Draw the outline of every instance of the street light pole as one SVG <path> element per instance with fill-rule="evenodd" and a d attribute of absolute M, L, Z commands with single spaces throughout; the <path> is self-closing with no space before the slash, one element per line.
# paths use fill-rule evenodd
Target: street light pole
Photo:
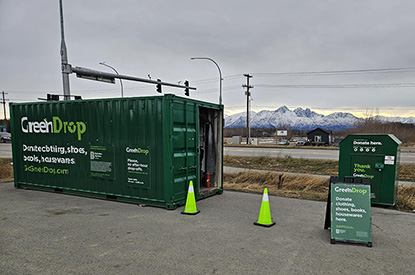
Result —
<path fill-rule="evenodd" d="M 219 105 L 222 105 L 222 82 L 223 78 L 222 77 L 222 73 L 220 68 L 217 62 L 215 62 L 212 58 L 206 57 L 192 57 L 191 60 L 203 60 L 201 59 L 209 60 L 214 63 L 217 67 L 219 72 L 220 80 L 220 90 L 219 101 Z"/>
<path fill-rule="evenodd" d="M 59 1 L 60 7 L 60 16 L 61 38 L 61 44 L 60 48 L 61 52 L 60 51 L 61 57 L 61 68 L 62 72 L 63 88 L 64 100 L 70 100 L 70 86 L 69 82 L 70 66 L 68 63 L 67 50 L 65 41 L 64 36 L 64 30 L 63 13 L 62 0 Z"/>
<path fill-rule="evenodd" d="M 99 62 L 99 64 L 110 68 L 118 75 L 119 75 L 118 71 L 113 67 L 109 65 L 104 62 Z M 119 79 L 121 87 L 121 95 L 123 99 L 123 84 L 121 79 Z"/>

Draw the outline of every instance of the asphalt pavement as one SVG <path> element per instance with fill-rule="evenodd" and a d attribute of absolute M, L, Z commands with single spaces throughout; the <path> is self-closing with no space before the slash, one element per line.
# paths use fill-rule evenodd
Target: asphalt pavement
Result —
<path fill-rule="evenodd" d="M 0 143 L 0 158 L 12 158 L 12 148 L 11 143 Z"/>
<path fill-rule="evenodd" d="M 261 202 L 261 195 L 226 191 L 221 195 L 217 195 L 197 202 L 199 214 L 195 216 L 181 215 L 182 207 L 171 211 L 153 207 L 140 207 L 136 205 L 39 191 L 15 189 L 11 183 L 0 184 L 0 274 L 7 274 L 412 274 L 415 269 L 415 214 L 380 208 L 372 208 L 372 249 L 364 245 L 338 243 L 330 245 L 330 232 L 323 229 L 326 206 L 325 202 L 310 201 L 270 196 L 271 213 L 276 225 L 270 228 L 255 226 Z"/>

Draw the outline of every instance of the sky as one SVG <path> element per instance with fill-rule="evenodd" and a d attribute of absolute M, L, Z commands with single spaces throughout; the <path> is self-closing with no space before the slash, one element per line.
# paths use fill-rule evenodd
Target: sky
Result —
<path fill-rule="evenodd" d="M 273 0 L 269 1 L 221 0 L 198 1 L 184 0 L 169 1 L 103 0 L 63 0 L 65 39 L 68 52 L 68 60 L 71 65 L 108 72 L 113 72 L 98 62 L 105 62 L 114 67 L 121 74 L 144 78 L 160 79 L 171 84 L 186 80 L 198 90 L 190 92 L 190 97 L 215 103 L 219 102 L 219 72 L 215 64 L 208 60 L 191 60 L 190 57 L 210 57 L 219 64 L 223 77 L 223 102 L 227 115 L 246 111 L 245 74 L 251 74 L 252 111 L 275 110 L 281 106 L 309 108 L 319 113 L 349 112 L 359 116 L 374 114 L 393 116 L 415 116 L 415 15 L 415 0 L 350 0 L 346 1 L 324 0 Z M 0 0 L 0 91 L 4 91 L 9 102 L 31 102 L 46 97 L 47 93 L 63 94 L 60 49 L 59 0 Z M 75 74 L 70 74 L 71 95 L 80 95 L 85 99 L 121 97 L 120 83 L 110 84 L 77 78 Z M 123 80 L 125 97 L 158 95 L 154 85 Z M 184 96 L 184 89 L 163 87 L 163 92 Z"/>

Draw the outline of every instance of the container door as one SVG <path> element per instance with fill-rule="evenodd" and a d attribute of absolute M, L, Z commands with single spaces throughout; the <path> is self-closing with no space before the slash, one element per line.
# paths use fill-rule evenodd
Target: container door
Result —
<path fill-rule="evenodd" d="M 174 193 L 176 198 L 186 198 L 189 184 L 192 180 L 195 187 L 195 192 L 198 192 L 197 163 L 197 133 L 196 129 L 197 125 L 197 108 L 194 103 L 187 101 L 183 101 L 175 100 L 173 106 L 172 114 L 173 120 L 173 161 Z"/>
<path fill-rule="evenodd" d="M 377 203 L 381 201 L 382 178 L 383 164 L 384 157 L 380 156 L 352 156 L 351 160 L 352 162 L 351 164 L 352 176 L 357 177 L 365 177 L 370 178 L 371 184 L 371 193 L 372 203 Z"/>

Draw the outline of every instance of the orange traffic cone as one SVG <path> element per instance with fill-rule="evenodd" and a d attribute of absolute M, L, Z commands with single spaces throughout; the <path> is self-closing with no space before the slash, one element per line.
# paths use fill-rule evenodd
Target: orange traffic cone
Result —
<path fill-rule="evenodd" d="M 267 188 L 265 188 L 264 191 L 263 195 L 262 200 L 260 211 L 258 221 L 253 223 L 256 225 L 267 227 L 270 227 L 276 224 L 272 221 L 271 217 L 269 201 L 268 192 Z"/>
<path fill-rule="evenodd" d="M 194 191 L 193 183 L 194 182 L 190 181 L 185 207 L 184 211 L 181 212 L 181 214 L 195 215 L 199 213 L 201 211 L 198 211 L 196 207 L 196 203 Z"/>

